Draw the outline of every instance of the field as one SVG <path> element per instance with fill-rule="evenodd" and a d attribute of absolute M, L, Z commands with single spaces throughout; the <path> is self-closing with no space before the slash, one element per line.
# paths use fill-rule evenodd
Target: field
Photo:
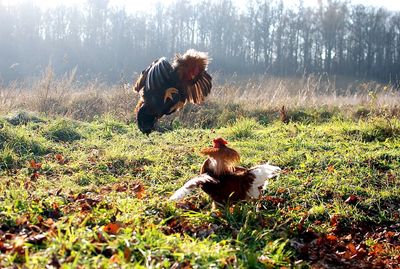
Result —
<path fill-rule="evenodd" d="M 135 100 L 128 87 L 114 87 L 108 90 L 106 85 L 75 85 L 69 77 L 55 82 L 49 74 L 33 86 L 12 85 L 1 89 L 0 150 L 0 268 L 281 268 L 397 268 L 400 261 L 400 146 L 399 93 L 385 84 L 363 83 L 344 88 L 312 78 L 298 80 L 272 79 L 239 83 L 225 83 L 215 87 L 213 95 L 203 107 L 189 106 L 174 116 L 165 118 L 157 131 L 147 136 L 140 133 L 132 120 Z M 218 136 L 223 136 L 241 155 L 241 165 L 248 167 L 268 161 L 284 169 L 279 177 L 270 181 L 261 199 L 228 206 L 218 210 L 212 210 L 210 199 L 200 191 L 177 203 L 168 201 L 168 197 L 186 181 L 197 174 L 204 158 L 198 152 Z M 23 109 L 31 112 L 14 112 Z"/>

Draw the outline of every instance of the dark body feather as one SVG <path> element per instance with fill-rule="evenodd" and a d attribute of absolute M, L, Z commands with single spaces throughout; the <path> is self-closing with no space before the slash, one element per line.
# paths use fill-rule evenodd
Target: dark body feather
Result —
<path fill-rule="evenodd" d="M 248 196 L 248 192 L 252 185 L 254 181 L 255 177 L 248 169 L 239 166 L 233 167 L 233 170 L 229 171 L 225 171 L 221 173 L 214 168 L 211 164 L 211 160 L 207 159 L 203 164 L 200 171 L 201 175 L 205 173 L 216 180 L 213 182 L 207 182 L 201 185 L 202 190 L 208 194 L 215 202 L 224 204 L 229 201 L 234 202 L 241 200 L 245 200 Z"/>
<path fill-rule="evenodd" d="M 211 77 L 206 70 L 208 59 L 204 53 L 200 53 L 190 49 L 184 56 L 177 55 L 172 65 L 164 58 L 161 58 L 155 61 L 145 70 L 141 74 L 134 86 L 134 90 L 140 93 L 141 97 L 136 107 L 138 128 L 144 133 L 150 133 L 154 128 L 155 122 L 164 115 L 168 115 L 182 108 L 186 102 L 200 104 L 210 92 L 212 85 L 212 81 Z"/>
<path fill-rule="evenodd" d="M 233 173 L 226 174 L 215 176 L 211 173 L 206 173 L 218 181 L 216 182 L 208 182 L 204 183 L 201 187 L 203 191 L 207 193 L 215 202 L 222 204 L 229 202 L 235 202 L 240 200 L 244 200 L 248 198 L 248 192 L 254 182 L 255 176 L 246 169 L 245 171 L 236 171 Z"/>

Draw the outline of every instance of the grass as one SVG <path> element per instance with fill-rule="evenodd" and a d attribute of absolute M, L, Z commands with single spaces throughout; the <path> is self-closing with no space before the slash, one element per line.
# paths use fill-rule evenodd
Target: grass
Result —
<path fill-rule="evenodd" d="M 291 120 L 287 125 L 280 122 L 277 113 L 270 119 L 242 116 L 210 128 L 175 126 L 173 130 L 142 135 L 135 126 L 117 117 L 108 115 L 93 118 L 89 121 L 78 121 L 59 116 L 51 117 L 37 116 L 40 120 L 23 122 L 13 125 L 5 116 L 0 123 L 0 267 L 43 268 L 49 266 L 68 268 L 84 267 L 115 268 L 261 268 L 332 266 L 344 259 L 354 268 L 364 265 L 379 265 L 380 261 L 394 262 L 400 256 L 398 235 L 400 184 L 400 120 L 384 115 L 370 115 L 359 118 L 352 118 L 333 110 L 316 109 L 303 112 L 315 116 L 297 118 L 289 113 Z M 216 212 L 211 210 L 211 202 L 205 194 L 198 192 L 180 203 L 169 202 L 168 197 L 187 180 L 196 175 L 204 158 L 198 153 L 201 148 L 209 145 L 216 136 L 226 137 L 231 145 L 241 153 L 243 166 L 247 167 L 268 161 L 283 168 L 281 176 L 270 182 L 261 200 L 237 204 Z M 347 239 L 350 235 L 352 244 L 365 250 L 364 257 L 359 250 L 355 259 L 345 258 L 353 249 Z M 356 200 L 348 201 L 352 194 Z M 338 259 L 332 260 L 332 252 Z"/>
<path fill-rule="evenodd" d="M 0 209 L 0 267 L 39 268 L 212 268 L 337 268 L 396 268 L 400 258 L 399 193 L 400 149 L 399 92 L 390 85 L 362 81 L 342 83 L 347 79 L 309 76 L 301 78 L 254 77 L 250 79 L 222 78 L 215 75 L 212 94 L 202 106 L 187 105 L 182 111 L 161 119 L 158 130 L 146 137 L 135 127 L 133 111 L 137 98 L 127 85 L 109 87 L 101 83 L 75 83 L 73 73 L 57 81 L 52 73 L 49 69 L 42 79 L 30 85 L 18 83 L 0 87 Z M 241 165 L 248 167 L 268 161 L 284 169 L 279 178 L 270 181 L 261 200 L 230 205 L 218 211 L 212 211 L 210 199 L 200 191 L 178 203 L 169 202 L 168 197 L 185 182 L 197 174 L 204 157 L 197 153 L 217 136 L 223 136 L 241 155 Z"/>
<path fill-rule="evenodd" d="M 235 123 L 239 118 L 254 118 L 258 123 L 266 124 L 276 119 L 282 106 L 286 107 L 287 118 L 293 121 L 310 122 L 324 122 L 336 117 L 344 117 L 354 119 L 369 117 L 373 115 L 395 117 L 400 116 L 400 110 L 398 105 L 400 101 L 400 95 L 396 86 L 372 81 L 363 81 L 355 80 L 345 77 L 330 77 L 326 75 L 310 75 L 294 78 L 268 76 L 238 77 L 225 77 L 213 73 L 213 89 L 205 104 L 201 106 L 187 105 L 182 112 L 163 118 L 160 126 L 165 129 L 180 127 L 215 128 Z M 60 78 L 55 78 L 52 70 L 48 69 L 37 81 L 29 83 L 15 82 L 8 85 L 0 85 L 0 113 L 7 114 L 11 111 L 31 111 L 53 116 L 58 116 L 87 121 L 93 121 L 100 117 L 110 117 L 126 123 L 134 122 L 134 108 L 138 100 L 138 95 L 133 92 L 131 83 L 122 83 L 118 85 L 110 85 L 96 81 L 92 81 L 84 83 L 75 80 L 75 71 Z M 38 121 L 34 115 L 23 115 L 13 121 Z"/>

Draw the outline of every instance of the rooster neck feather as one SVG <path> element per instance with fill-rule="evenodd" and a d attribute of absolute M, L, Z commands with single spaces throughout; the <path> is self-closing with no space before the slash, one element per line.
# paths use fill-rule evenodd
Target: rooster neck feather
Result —
<path fill-rule="evenodd" d="M 211 147 L 213 148 L 206 148 L 201 151 L 202 154 L 209 156 L 210 162 L 206 164 L 209 166 L 204 169 L 210 170 L 217 175 L 225 174 L 234 172 L 236 164 L 240 161 L 240 157 L 239 153 L 235 150 L 225 146 L 218 148 Z"/>

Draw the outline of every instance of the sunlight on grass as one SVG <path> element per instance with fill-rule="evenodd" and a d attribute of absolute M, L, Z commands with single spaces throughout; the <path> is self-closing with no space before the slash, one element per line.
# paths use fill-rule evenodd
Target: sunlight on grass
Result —
<path fill-rule="evenodd" d="M 337 253 L 333 243 L 350 237 L 345 231 L 368 225 L 378 229 L 384 226 L 388 234 L 384 237 L 395 239 L 390 224 L 398 223 L 400 153 L 399 142 L 399 120 L 382 116 L 353 120 L 337 117 L 322 121 L 296 122 L 283 123 L 277 120 L 266 124 L 253 118 L 242 117 L 218 129 L 197 129 L 181 127 L 167 132 L 156 132 L 148 136 L 142 135 L 133 124 L 128 124 L 109 116 L 89 122 L 80 122 L 65 118 L 46 119 L 42 121 L 14 125 L 4 120 L 0 121 L 0 267 L 9 267 L 15 264 L 29 268 L 43 268 L 47 265 L 60 263 L 66 268 L 86 267 L 159 268 L 191 266 L 201 268 L 269 268 L 294 266 L 294 262 L 307 266 L 312 265 L 316 241 L 328 249 L 319 250 L 325 253 Z M 200 190 L 179 204 L 167 201 L 172 192 L 198 173 L 204 157 L 199 154 L 200 149 L 211 144 L 212 139 L 222 135 L 242 156 L 241 165 L 248 167 L 269 161 L 283 168 L 281 176 L 271 180 L 260 200 L 229 205 L 218 212 L 212 211 L 210 199 Z M 351 242 L 369 253 L 375 253 L 381 247 L 375 238 L 367 237 Z M 381 239 L 387 241 L 387 252 L 395 253 L 389 239 Z M 104 229 L 110 223 L 117 227 L 116 231 Z M 375 254 L 366 254 L 374 261 Z M 350 253 L 354 248 L 349 244 Z"/>

